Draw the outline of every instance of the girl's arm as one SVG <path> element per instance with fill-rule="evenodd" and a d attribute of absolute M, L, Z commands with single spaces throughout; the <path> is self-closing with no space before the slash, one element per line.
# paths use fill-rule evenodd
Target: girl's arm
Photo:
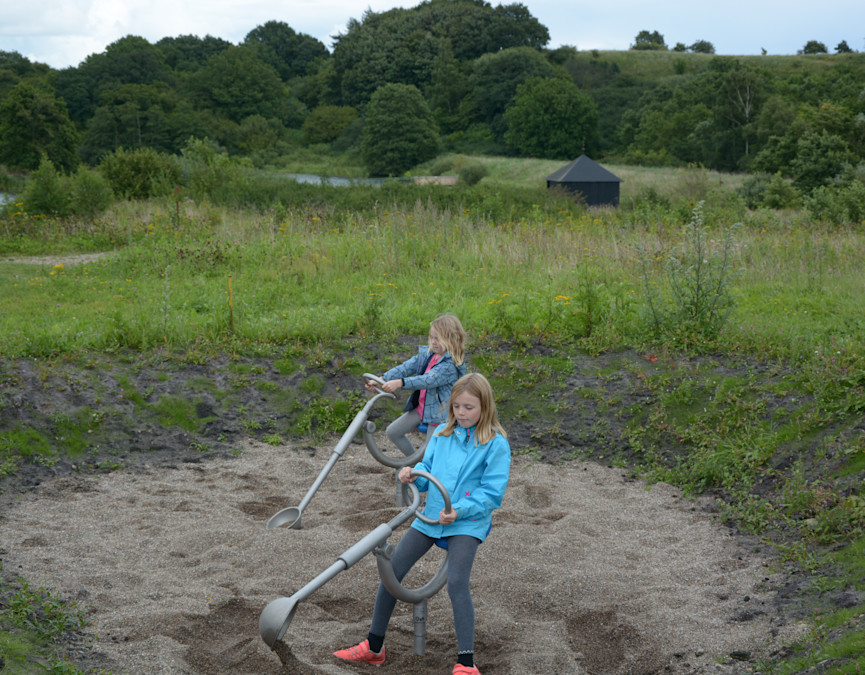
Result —
<path fill-rule="evenodd" d="M 423 459 L 412 468 L 424 471 L 428 473 L 432 473 L 433 460 L 438 442 L 441 437 L 435 433 L 430 439 L 424 453 Z M 427 492 L 429 485 L 428 479 L 421 476 L 417 476 L 414 482 L 419 492 Z"/>
<path fill-rule="evenodd" d="M 428 373 L 421 375 L 404 376 L 405 380 L 404 388 L 413 390 L 420 389 L 435 389 L 446 384 L 453 384 L 460 377 L 457 368 L 449 357 L 440 361 L 433 366 Z M 383 379 L 390 379 L 386 377 Z"/>
<path fill-rule="evenodd" d="M 409 377 L 415 375 L 418 365 L 419 354 L 416 355 L 397 366 L 385 372 L 382 377 L 383 380 L 388 381 L 395 379 L 400 379 Z"/>

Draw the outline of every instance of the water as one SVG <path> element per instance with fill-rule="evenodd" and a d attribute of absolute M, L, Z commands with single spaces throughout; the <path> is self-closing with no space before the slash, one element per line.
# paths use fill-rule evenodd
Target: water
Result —
<path fill-rule="evenodd" d="M 318 185 L 327 185 L 343 187 L 348 187 L 360 185 L 367 185 L 376 187 L 380 187 L 385 181 L 409 181 L 413 179 L 391 178 L 351 178 L 335 176 L 325 177 L 313 174 L 293 173 L 281 173 L 280 175 L 294 180 L 299 183 Z"/>

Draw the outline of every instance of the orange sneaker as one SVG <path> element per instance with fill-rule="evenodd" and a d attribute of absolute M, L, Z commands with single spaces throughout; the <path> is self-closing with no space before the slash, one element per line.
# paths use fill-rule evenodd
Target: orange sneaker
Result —
<path fill-rule="evenodd" d="M 470 667 L 465 666 L 460 664 L 456 664 L 452 672 L 452 675 L 481 675 L 480 672 L 476 666 Z"/>
<path fill-rule="evenodd" d="M 365 662 L 377 666 L 383 664 L 385 660 L 385 649 L 383 646 L 380 653 L 375 653 L 370 650 L 368 640 L 365 640 L 356 646 L 334 652 L 334 656 L 348 661 L 357 662 Z M 468 674 L 476 671 L 467 670 Z"/>

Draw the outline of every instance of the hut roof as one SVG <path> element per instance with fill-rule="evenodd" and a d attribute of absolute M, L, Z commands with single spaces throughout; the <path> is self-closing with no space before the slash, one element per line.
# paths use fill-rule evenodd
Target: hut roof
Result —
<path fill-rule="evenodd" d="M 583 154 L 575 160 L 547 176 L 546 180 L 550 182 L 563 183 L 587 183 L 610 182 L 623 182 L 621 179 Z"/>

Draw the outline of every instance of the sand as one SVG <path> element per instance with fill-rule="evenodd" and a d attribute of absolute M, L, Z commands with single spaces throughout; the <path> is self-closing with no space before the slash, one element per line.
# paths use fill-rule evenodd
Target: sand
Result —
<path fill-rule="evenodd" d="M 285 673 L 450 673 L 457 656 L 449 599 L 444 591 L 429 599 L 425 655 L 415 654 L 411 605 L 399 603 L 386 640 L 388 660 L 380 669 L 341 662 L 332 656 L 333 651 L 365 638 L 379 578 L 373 554 L 337 575 L 301 602 L 284 638 L 273 652 L 259 636 L 259 615 L 270 601 L 295 593 L 336 561 L 337 557 L 374 528 L 396 516 L 394 471 L 375 462 L 362 444 L 351 444 L 305 509 L 302 529 L 265 529 L 267 518 L 286 506 L 297 506 L 325 465 L 335 445 L 273 447 L 248 440 L 237 458 L 51 479 L 9 505 L 0 524 L 4 569 L 77 603 L 87 611 L 87 637 L 114 673 L 278 674 Z M 471 582 L 476 611 L 476 663 L 484 675 L 543 673 L 738 673 L 753 667 L 754 660 L 791 638 L 803 626 L 787 625 L 772 608 L 772 597 L 783 581 L 769 550 L 721 525 L 709 499 L 689 500 L 675 487 L 630 479 L 624 470 L 575 461 L 552 465 L 517 455 L 503 506 L 494 516 L 492 533 L 479 550 Z M 404 582 L 411 588 L 425 583 L 438 568 L 443 553 L 436 550 Z M 395 544 L 407 526 L 402 527 L 388 540 Z"/>

